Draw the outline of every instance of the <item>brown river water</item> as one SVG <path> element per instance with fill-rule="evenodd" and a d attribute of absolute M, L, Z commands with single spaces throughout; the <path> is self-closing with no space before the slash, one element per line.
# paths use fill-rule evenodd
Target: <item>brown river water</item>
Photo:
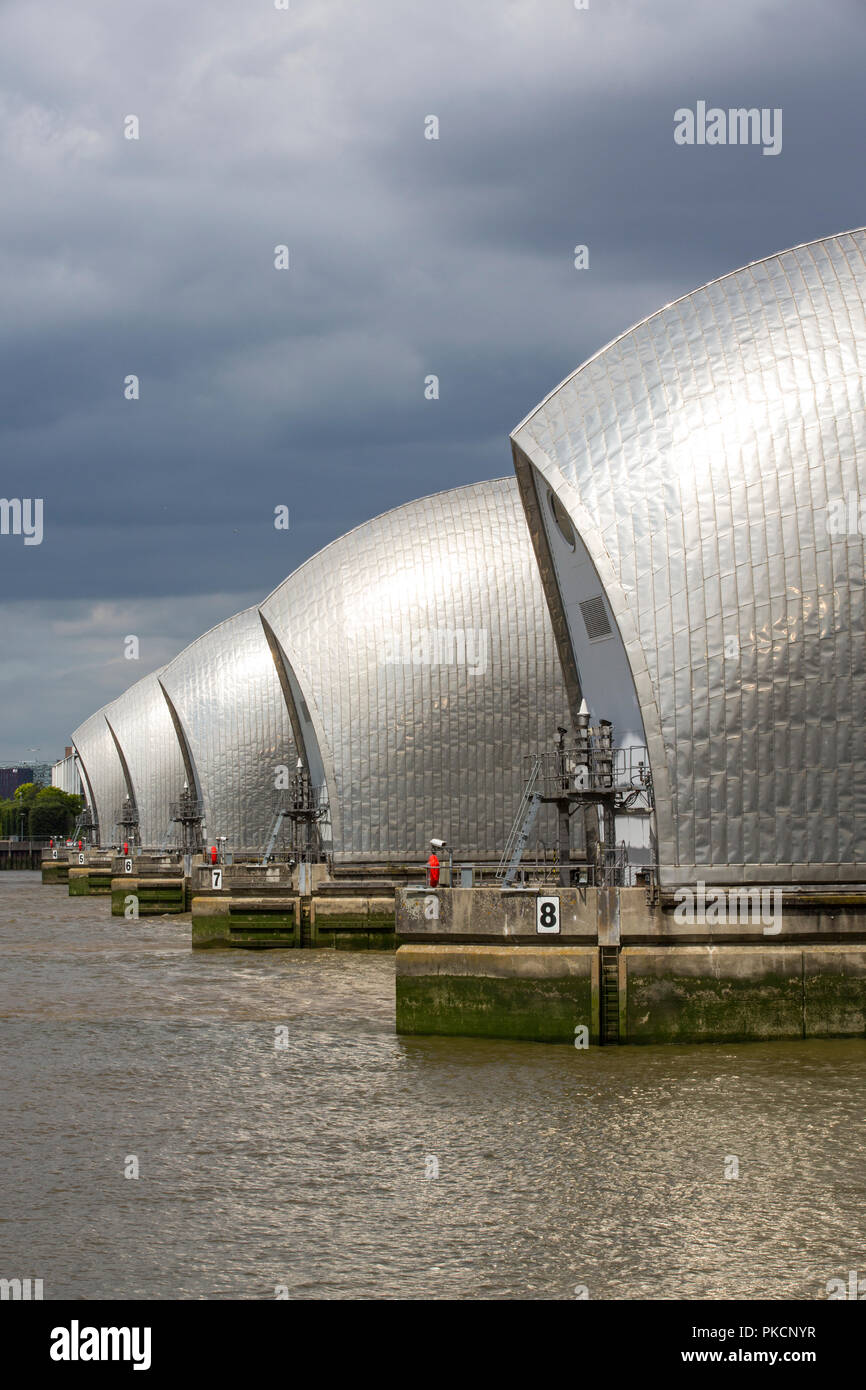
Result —
<path fill-rule="evenodd" d="M 866 1278 L 866 1041 L 600 1049 L 394 1036 L 394 956 L 323 951 L 190 952 L 188 918 L 112 919 L 106 898 L 69 899 L 65 886 L 42 886 L 36 873 L 2 872 L 0 876 L 0 1068 L 3 1096 L 0 1178 L 0 1278 L 43 1278 L 45 1298 L 256 1299 L 380 1299 L 574 1299 L 584 1288 L 589 1299 L 827 1298 L 827 1282 L 855 1270 Z"/>

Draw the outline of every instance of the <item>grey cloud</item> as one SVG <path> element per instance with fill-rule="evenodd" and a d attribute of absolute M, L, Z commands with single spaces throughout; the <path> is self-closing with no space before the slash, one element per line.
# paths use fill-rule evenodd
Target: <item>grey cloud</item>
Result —
<path fill-rule="evenodd" d="M 233 609 L 212 612 L 208 596 L 248 594 L 252 602 L 343 530 L 434 488 L 503 474 L 515 422 L 583 359 L 659 305 L 753 258 L 865 221 L 859 183 L 865 33 L 859 4 L 295 1 L 287 13 L 239 0 L 118 7 L 114 0 L 11 0 L 0 15 L 0 174 L 6 208 L 0 237 L 0 447 L 5 495 L 45 498 L 45 543 L 25 552 L 17 538 L 0 537 L 0 591 L 44 635 L 58 603 L 152 605 L 181 610 L 178 646 Z M 99 643 L 65 637 L 75 684 L 57 678 L 54 652 L 29 646 L 20 613 L 2 635 L 8 729 L 28 743 L 61 733 L 106 697 L 120 675 Z M 672 144 L 673 110 L 702 96 L 719 103 L 784 106 L 784 152 L 678 149 Z M 140 402 L 124 402 L 121 383 L 133 371 L 142 378 Z M 275 534 L 272 507 L 287 502 L 292 531 Z M 292 270 L 272 269 L 273 245 L 291 246 Z M 570 248 L 590 245 L 591 270 L 576 273 Z M 141 117 L 138 143 L 122 139 L 122 117 Z M 423 401 L 423 376 L 440 377 L 441 400 Z M 424 141 L 422 118 L 437 113 L 439 142 Z"/>

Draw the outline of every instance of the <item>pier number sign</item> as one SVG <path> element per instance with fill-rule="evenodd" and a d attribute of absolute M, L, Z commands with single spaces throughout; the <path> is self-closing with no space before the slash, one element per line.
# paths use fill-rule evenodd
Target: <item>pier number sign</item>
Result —
<path fill-rule="evenodd" d="M 222 868 L 214 868 L 212 871 L 212 890 L 221 890 L 222 886 Z"/>
<path fill-rule="evenodd" d="M 536 928 L 537 934 L 560 934 L 560 898 L 553 896 L 537 896 L 536 901 Z"/>
<path fill-rule="evenodd" d="M 131 858 L 124 858 L 124 872 L 127 874 L 131 874 L 133 870 L 133 862 Z"/>
<path fill-rule="evenodd" d="M 85 856 L 83 852 L 78 852 L 78 864 L 82 866 L 85 862 Z"/>
<path fill-rule="evenodd" d="M 52 859 L 55 860 L 58 858 L 58 852 L 55 848 L 52 851 Z"/>

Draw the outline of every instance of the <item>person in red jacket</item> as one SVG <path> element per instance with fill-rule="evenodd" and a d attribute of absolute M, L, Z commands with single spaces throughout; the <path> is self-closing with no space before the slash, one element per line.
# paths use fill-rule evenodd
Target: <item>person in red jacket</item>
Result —
<path fill-rule="evenodd" d="M 431 851 L 431 854 L 427 862 L 428 876 L 428 882 L 429 886 L 434 888 L 438 886 L 440 870 L 440 862 L 435 853 Z"/>

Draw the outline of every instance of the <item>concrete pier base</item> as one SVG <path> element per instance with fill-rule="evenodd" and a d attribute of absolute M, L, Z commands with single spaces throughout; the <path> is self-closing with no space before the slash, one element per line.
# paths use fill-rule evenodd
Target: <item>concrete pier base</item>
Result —
<path fill-rule="evenodd" d="M 328 947 L 347 950 L 383 949 L 392 951 L 395 946 L 395 911 L 393 898 L 347 897 L 328 897 L 323 894 L 310 901 L 310 945 L 314 947 Z"/>
<path fill-rule="evenodd" d="M 866 1036 L 866 946 L 807 946 L 768 948 L 753 946 L 625 947 L 620 954 L 619 1043 L 682 1043 L 751 1041 L 827 1037 Z M 577 1030 L 585 1026 L 590 1044 L 599 1041 L 600 991 L 599 951 L 591 947 L 410 945 L 399 947 L 396 959 L 396 1017 L 398 1033 L 476 1036 L 574 1043 Z"/>
<path fill-rule="evenodd" d="M 192 902 L 192 944 L 194 948 L 224 947 L 271 948 L 297 948 L 301 946 L 301 901 L 299 897 L 234 897 L 216 895 L 208 897 L 195 897 Z"/>
<path fill-rule="evenodd" d="M 741 912 L 707 923 L 682 921 L 665 901 L 649 902 L 644 889 L 545 889 L 510 893 L 491 888 L 397 891 L 396 1031 L 570 1042 L 584 1028 L 589 1043 L 690 1043 L 866 1036 L 866 889 L 838 892 L 827 886 L 784 892 L 780 915 L 770 921 Z M 542 906 L 556 903 L 552 930 Z"/>
<path fill-rule="evenodd" d="M 395 949 L 395 909 L 393 885 L 370 879 L 335 883 L 324 864 L 293 866 L 283 863 L 222 865 L 195 864 L 192 871 L 192 943 L 194 947 L 289 948 L 324 948 L 346 950 Z"/>
<path fill-rule="evenodd" d="M 131 876 L 113 877 L 110 882 L 112 916 L 122 916 L 133 919 L 137 916 L 160 915 L 167 913 L 181 913 L 188 910 L 186 880 L 182 877 L 149 875 L 141 877 Z"/>
<path fill-rule="evenodd" d="M 42 859 L 41 864 L 41 880 L 43 884 L 68 883 L 69 864 L 67 859 Z"/>
<path fill-rule="evenodd" d="M 95 895 L 106 896 L 111 893 L 112 877 L 112 870 L 110 866 L 100 867 L 92 865 L 81 866 L 73 865 L 68 868 L 68 892 L 70 896 L 84 896 Z"/>
<path fill-rule="evenodd" d="M 480 945 L 464 947 L 402 946 L 397 953 L 396 1025 L 398 1033 L 473 1036 L 574 1043 L 577 1028 L 585 1027 L 589 1041 L 598 1042 L 599 1016 L 598 951 L 590 947 L 507 947 Z"/>
<path fill-rule="evenodd" d="M 782 945 L 775 947 L 743 946 L 627 947 L 622 951 L 624 1040 L 637 1043 L 759 1040 L 841 1036 L 866 1036 L 866 945 Z"/>

